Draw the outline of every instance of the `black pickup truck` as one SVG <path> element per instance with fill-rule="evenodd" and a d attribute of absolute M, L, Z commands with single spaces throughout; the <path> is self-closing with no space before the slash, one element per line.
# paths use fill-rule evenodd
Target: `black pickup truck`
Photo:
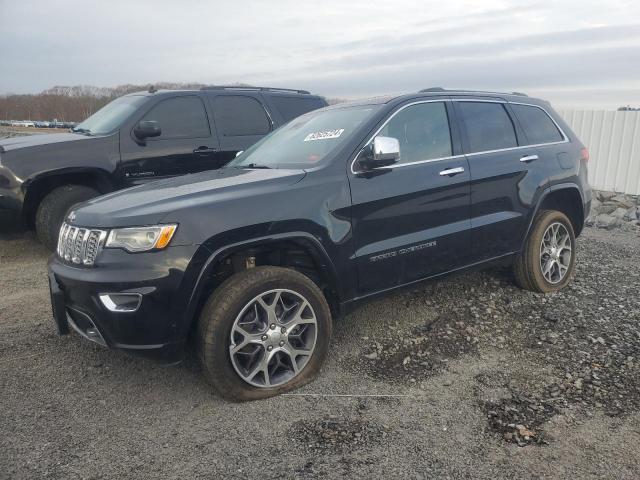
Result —
<path fill-rule="evenodd" d="M 219 170 L 148 184 L 92 200 L 71 211 L 62 227 L 56 255 L 49 262 L 49 276 L 56 322 L 62 334 L 73 328 L 84 337 L 105 346 L 174 362 L 181 359 L 187 345 L 195 345 L 208 379 L 224 396 L 237 400 L 262 398 L 295 388 L 314 377 L 327 354 L 333 321 L 364 301 L 423 280 L 498 263 L 512 264 L 517 285 L 538 292 L 554 292 L 568 285 L 576 263 L 576 241 L 590 208 L 591 190 L 587 182 L 588 151 L 548 103 L 522 95 L 431 89 L 413 94 L 339 105 L 304 114 L 265 138 Z"/>
<path fill-rule="evenodd" d="M 68 209 L 74 204 L 109 192 L 159 179 L 219 168 L 264 136 L 290 120 L 304 113 L 326 106 L 325 99 L 302 90 L 250 87 L 220 87 L 204 87 L 200 90 L 160 91 L 153 90 L 126 95 L 113 101 L 67 133 L 27 136 L 0 141 L 0 222 L 7 224 L 21 223 L 35 229 L 41 241 L 53 251 L 60 225 Z"/>

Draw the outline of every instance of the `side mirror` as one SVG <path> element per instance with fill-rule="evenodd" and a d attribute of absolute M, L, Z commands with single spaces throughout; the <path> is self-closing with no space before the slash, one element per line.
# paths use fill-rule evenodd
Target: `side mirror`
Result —
<path fill-rule="evenodd" d="M 374 169 L 391 165 L 397 163 L 400 158 L 400 147 L 399 142 L 396 138 L 377 136 L 369 146 L 361 152 L 358 163 L 364 171 L 369 171 Z"/>
<path fill-rule="evenodd" d="M 148 138 L 160 136 L 162 132 L 160 127 L 156 121 L 142 121 L 135 127 L 133 132 L 137 139 L 144 140 Z"/>

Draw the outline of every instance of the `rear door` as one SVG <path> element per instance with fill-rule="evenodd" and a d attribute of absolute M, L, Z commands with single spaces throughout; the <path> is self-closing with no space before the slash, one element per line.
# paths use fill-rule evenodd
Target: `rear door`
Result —
<path fill-rule="evenodd" d="M 244 151 L 274 129 L 273 123 L 262 102 L 260 94 L 232 94 L 212 92 L 207 94 L 212 112 L 219 141 L 220 150 L 217 156 L 222 164 L 227 163 L 234 158 L 238 152 Z"/>
<path fill-rule="evenodd" d="M 466 264 L 471 243 L 469 214 L 470 202 L 469 169 L 465 157 L 460 154 L 459 138 L 450 107 L 446 100 L 415 102 L 401 107 L 393 113 L 376 135 L 397 138 L 400 144 L 401 157 L 398 164 L 368 173 L 359 172 L 355 161 L 351 168 L 352 215 L 359 283 L 359 295 L 365 295 L 441 273 Z"/>
<path fill-rule="evenodd" d="M 214 155 L 218 148 L 217 138 L 212 134 L 204 103 L 198 95 L 182 95 L 161 99 L 142 115 L 135 123 L 142 121 L 156 121 L 161 129 L 161 135 L 138 143 L 131 132 L 120 132 L 121 154 L 120 174 L 124 185 L 134 185 L 163 178 L 190 173 L 206 169 L 215 168 Z"/>
<path fill-rule="evenodd" d="M 471 201 L 472 253 L 474 261 L 481 261 L 518 251 L 527 226 L 528 213 L 532 207 L 536 188 L 545 182 L 545 178 L 540 176 L 534 165 L 538 152 L 535 146 L 528 147 L 520 129 L 514 119 L 507 103 L 502 100 L 472 99 L 453 99 L 463 132 L 463 144 L 468 159 L 471 175 Z"/>

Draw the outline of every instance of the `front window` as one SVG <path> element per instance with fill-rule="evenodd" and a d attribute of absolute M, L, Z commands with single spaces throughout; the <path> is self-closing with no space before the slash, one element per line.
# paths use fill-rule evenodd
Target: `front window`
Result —
<path fill-rule="evenodd" d="M 228 165 L 232 167 L 279 168 L 303 168 L 315 166 L 327 158 L 339 147 L 345 144 L 359 128 L 380 107 L 375 105 L 345 108 L 312 112 L 297 118 L 272 133 L 246 151 Z"/>
<path fill-rule="evenodd" d="M 167 99 L 161 101 L 145 114 L 141 121 L 155 121 L 161 129 L 161 135 L 151 141 L 182 138 L 195 138 L 210 137 L 210 131 L 207 115 L 202 100 L 197 96 L 189 96 L 180 96 Z"/>
<path fill-rule="evenodd" d="M 378 134 L 379 136 L 396 138 L 399 142 L 401 155 L 398 163 L 409 163 L 452 156 L 452 144 L 447 112 L 444 102 L 428 102 L 408 106 L 398 112 L 384 127 Z"/>
<path fill-rule="evenodd" d="M 117 128 L 134 112 L 146 101 L 147 97 L 140 95 L 134 95 L 130 96 L 123 96 L 111 102 L 72 129 L 75 132 L 80 133 L 100 135 L 108 134 Z"/>

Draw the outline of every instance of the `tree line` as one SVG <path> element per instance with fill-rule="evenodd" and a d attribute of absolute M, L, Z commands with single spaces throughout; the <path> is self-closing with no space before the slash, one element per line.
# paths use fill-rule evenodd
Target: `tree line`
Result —
<path fill-rule="evenodd" d="M 0 120 L 36 120 L 49 121 L 55 119 L 66 122 L 81 122 L 115 98 L 131 92 L 148 90 L 152 84 L 139 85 L 127 84 L 111 88 L 106 88 L 90 86 L 57 86 L 46 90 L 38 94 L 12 94 L 0 95 Z M 154 88 L 161 89 L 172 89 L 201 88 L 204 84 L 186 83 L 163 83 L 154 84 Z"/>

